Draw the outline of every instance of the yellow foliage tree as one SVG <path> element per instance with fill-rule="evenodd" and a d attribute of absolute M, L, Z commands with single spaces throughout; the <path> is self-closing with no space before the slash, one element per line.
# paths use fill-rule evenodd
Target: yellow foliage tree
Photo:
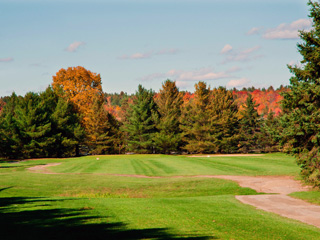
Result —
<path fill-rule="evenodd" d="M 94 110 L 93 105 L 98 103 L 101 107 L 103 103 L 103 93 L 101 83 L 101 79 L 100 74 L 93 73 L 83 67 L 79 66 L 77 67 L 70 67 L 67 69 L 60 69 L 53 78 L 53 88 L 59 92 L 60 88 L 62 90 L 61 94 L 65 95 L 74 105 L 76 109 L 75 109 L 81 116 L 83 126 L 86 130 L 89 140 L 91 133 L 96 129 L 90 129 L 95 126 L 100 119 L 93 119 L 94 114 L 93 112 Z"/>

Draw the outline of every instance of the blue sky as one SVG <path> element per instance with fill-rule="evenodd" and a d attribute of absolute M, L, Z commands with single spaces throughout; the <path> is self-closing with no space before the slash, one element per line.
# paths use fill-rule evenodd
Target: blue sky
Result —
<path fill-rule="evenodd" d="M 52 81 L 52 77 L 59 69 L 77 66 L 82 66 L 93 72 L 101 74 L 104 92 L 135 92 L 139 83 L 158 92 L 162 83 L 167 79 L 175 80 L 180 89 L 193 91 L 195 82 L 205 81 L 212 87 L 224 86 L 228 88 L 248 86 L 262 87 L 288 85 L 291 74 L 285 65 L 298 63 L 301 59 L 296 46 L 299 41 L 297 29 L 309 29 L 311 25 L 308 15 L 307 1 L 301 0 L 155 0 L 80 1 L 72 0 L 67 1 L 35 0 L 0 0 L 0 96 L 10 95 L 14 91 L 21 96 L 30 91 L 38 92 L 44 90 Z"/>

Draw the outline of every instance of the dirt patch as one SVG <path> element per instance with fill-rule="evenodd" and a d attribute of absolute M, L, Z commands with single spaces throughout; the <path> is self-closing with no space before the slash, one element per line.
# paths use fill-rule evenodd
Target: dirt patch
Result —
<path fill-rule="evenodd" d="M 272 193 L 285 194 L 289 194 L 293 192 L 308 191 L 310 187 L 304 186 L 299 182 L 293 179 L 293 177 L 287 176 L 261 176 L 257 177 L 249 176 L 235 176 L 221 175 L 212 177 L 217 178 L 231 180 L 235 181 L 242 187 L 246 187 L 251 188 L 257 191 L 257 192 Z"/>
<path fill-rule="evenodd" d="M 266 211 L 275 213 L 285 217 L 297 220 L 320 228 L 320 206 L 310 204 L 302 200 L 293 198 L 286 195 L 258 195 L 236 196 L 237 199 L 243 203 L 251 205 L 259 209 Z"/>
<path fill-rule="evenodd" d="M 49 163 L 51 164 L 39 165 L 32 167 L 28 168 L 29 171 L 38 173 L 49 174 L 59 174 L 54 172 L 53 172 L 48 169 L 48 167 L 56 166 L 62 164 L 60 163 Z"/>
<path fill-rule="evenodd" d="M 264 176 L 260 177 L 238 176 L 214 176 L 217 178 L 236 181 L 240 186 L 252 188 L 258 192 L 273 193 L 277 194 L 235 196 L 242 203 L 251 205 L 262 210 L 275 213 L 285 217 L 297 220 L 320 228 L 320 206 L 311 204 L 302 200 L 293 198 L 286 195 L 293 192 L 307 191 L 311 188 L 302 185 L 299 181 L 294 180 L 293 177 L 285 176 Z"/>
<path fill-rule="evenodd" d="M 264 154 L 210 154 L 212 155 L 208 154 L 210 155 L 192 155 L 187 157 L 249 157 L 264 156 Z"/>

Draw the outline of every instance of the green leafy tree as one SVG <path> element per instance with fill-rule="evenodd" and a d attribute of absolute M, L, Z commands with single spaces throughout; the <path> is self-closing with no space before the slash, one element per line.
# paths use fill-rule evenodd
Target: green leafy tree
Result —
<path fill-rule="evenodd" d="M 260 127 L 261 122 L 257 110 L 256 110 L 259 105 L 254 101 L 253 100 L 252 95 L 248 93 L 248 96 L 242 110 L 240 113 L 241 120 L 240 121 L 240 133 L 239 150 L 244 153 L 247 153 L 253 150 L 255 150 L 260 149 L 260 145 L 258 140 L 261 138 L 259 137 L 261 132 Z"/>
<path fill-rule="evenodd" d="M 126 115 L 127 118 L 124 125 L 124 130 L 127 134 L 127 147 L 128 151 L 140 153 L 151 153 L 155 152 L 154 135 L 157 131 L 156 127 L 159 117 L 157 106 L 154 100 L 154 92 L 151 90 L 147 90 L 140 85 L 139 84 L 133 103 L 130 104 Z"/>
<path fill-rule="evenodd" d="M 181 106 L 183 102 L 182 95 L 179 91 L 174 81 L 167 80 L 163 85 L 162 83 L 162 88 L 159 93 L 156 99 L 158 109 L 160 116 L 159 123 L 157 124 L 157 128 L 160 132 L 156 132 L 154 137 L 155 145 L 159 152 L 163 153 L 167 153 L 179 151 L 179 148 L 181 144 L 181 139 L 180 122 L 179 122 L 181 114 Z"/>
<path fill-rule="evenodd" d="M 313 28 L 309 31 L 300 31 L 301 42 L 297 46 L 299 52 L 302 56 L 301 66 L 289 66 L 290 72 L 294 75 L 290 80 L 289 91 L 283 93 L 283 98 L 282 105 L 284 110 L 284 114 L 282 118 L 283 132 L 281 142 L 285 150 L 295 155 L 298 163 L 301 168 L 301 174 L 304 179 L 316 186 L 320 186 L 320 56 L 319 52 L 320 46 L 320 6 L 318 2 L 309 1 L 310 11 L 310 16 L 313 22 Z"/>

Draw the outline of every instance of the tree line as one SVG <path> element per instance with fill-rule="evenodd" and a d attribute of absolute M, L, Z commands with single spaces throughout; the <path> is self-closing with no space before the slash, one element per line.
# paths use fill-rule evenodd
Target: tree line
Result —
<path fill-rule="evenodd" d="M 122 93 L 121 106 L 122 111 L 121 122 L 106 108 L 105 95 L 102 91 L 100 75 L 91 72 L 82 67 L 73 67 L 59 70 L 53 78 L 53 84 L 41 93 L 28 92 L 25 96 L 18 96 L 14 93 L 10 96 L 3 98 L 5 103 L 0 116 L 0 145 L 2 157 L 13 158 L 62 157 L 84 154 L 116 154 L 128 152 L 143 153 L 222 153 L 279 151 L 279 146 L 271 139 L 273 123 L 276 119 L 272 111 L 266 116 L 258 115 L 257 106 L 250 93 L 241 109 L 236 102 L 236 98 L 232 91 L 222 87 L 211 89 L 203 82 L 198 82 L 195 86 L 195 91 L 192 98 L 185 98 L 185 92 L 180 92 L 174 81 L 168 80 L 163 83 L 162 88 L 158 93 L 146 89 L 140 85 L 134 95 L 130 96 Z"/>

